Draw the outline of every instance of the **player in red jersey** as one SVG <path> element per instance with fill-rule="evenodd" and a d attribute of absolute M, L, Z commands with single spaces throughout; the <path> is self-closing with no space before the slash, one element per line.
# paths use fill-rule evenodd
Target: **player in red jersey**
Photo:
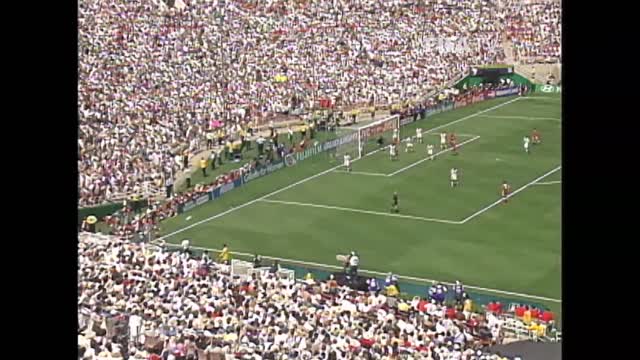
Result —
<path fill-rule="evenodd" d="M 501 196 L 503 200 L 503 203 L 507 203 L 508 201 L 508 197 L 511 192 L 511 186 L 507 183 L 506 179 L 505 181 L 503 181 L 501 188 Z"/>
<path fill-rule="evenodd" d="M 457 155 L 457 151 L 456 138 L 455 134 L 453 132 L 449 134 L 449 144 L 452 149 L 452 153 L 455 155 Z"/>
<path fill-rule="evenodd" d="M 532 136 L 531 136 L 533 144 L 540 144 L 541 142 L 540 135 L 536 128 L 534 128 L 532 132 Z"/>

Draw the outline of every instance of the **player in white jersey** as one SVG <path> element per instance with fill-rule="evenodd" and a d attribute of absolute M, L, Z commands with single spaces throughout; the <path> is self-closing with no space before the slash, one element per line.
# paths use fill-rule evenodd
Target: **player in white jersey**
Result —
<path fill-rule="evenodd" d="M 416 134 L 417 142 L 421 144 L 423 143 L 422 129 L 421 128 L 417 128 L 416 130 Z"/>
<path fill-rule="evenodd" d="M 389 147 L 390 151 L 389 149 L 390 159 L 392 160 L 396 160 L 397 158 L 397 149 L 395 144 L 391 144 Z"/>
<path fill-rule="evenodd" d="M 434 160 L 434 145 L 432 144 L 428 144 L 427 147 L 427 153 L 429 160 Z"/>
<path fill-rule="evenodd" d="M 446 132 L 444 132 L 440 134 L 440 144 L 441 150 L 446 149 L 446 144 L 447 136 Z"/>
<path fill-rule="evenodd" d="M 397 128 L 394 128 L 393 133 L 393 137 L 392 142 L 396 144 L 399 143 L 399 133 Z"/>
<path fill-rule="evenodd" d="M 528 154 L 530 153 L 529 147 L 530 145 L 530 138 L 527 136 L 526 135 L 523 139 L 523 144 L 525 152 Z"/>
<path fill-rule="evenodd" d="M 414 152 L 414 145 L 411 138 L 409 138 L 406 144 L 405 152 Z"/>
<path fill-rule="evenodd" d="M 450 179 L 451 187 L 453 187 L 457 186 L 459 181 L 458 174 L 458 169 L 454 167 L 450 171 Z"/>
<path fill-rule="evenodd" d="M 344 165 L 349 173 L 352 169 L 351 166 L 351 156 L 349 154 L 345 154 L 344 157 Z"/>

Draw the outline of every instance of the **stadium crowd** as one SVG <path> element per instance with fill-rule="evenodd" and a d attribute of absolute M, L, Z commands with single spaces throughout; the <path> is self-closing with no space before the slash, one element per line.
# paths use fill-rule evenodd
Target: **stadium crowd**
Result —
<path fill-rule="evenodd" d="M 264 1 L 184 0 L 169 8 L 160 0 L 110 1 L 84 0 L 79 3 L 79 143 L 80 205 L 85 206 L 99 204 L 127 193 L 162 188 L 163 182 L 185 168 L 184 159 L 200 150 L 214 132 L 223 140 L 234 139 L 249 128 L 308 112 L 323 101 L 324 106 L 346 108 L 361 105 L 388 105 L 400 101 L 417 101 L 465 73 L 470 65 L 494 63 L 503 60 L 502 37 L 503 21 L 515 23 L 509 26 L 514 42 L 527 56 L 536 55 L 530 46 L 539 44 L 547 56 L 559 31 L 555 6 L 539 15 L 534 7 L 498 6 L 490 1 L 388 1 L 378 0 Z M 506 16 L 515 9 L 518 15 Z"/>
<path fill-rule="evenodd" d="M 78 281 L 79 329 L 78 339 L 80 359 L 256 359 L 423 359 L 438 360 L 507 359 L 484 351 L 487 345 L 500 343 L 503 337 L 501 317 L 492 314 L 500 311 L 494 303 L 486 314 L 473 313 L 469 304 L 457 309 L 418 298 L 407 301 L 378 292 L 360 292 L 338 286 L 335 280 L 298 282 L 278 277 L 274 272 L 249 278 L 231 276 L 229 266 L 213 262 L 206 252 L 197 256 L 182 251 L 152 250 L 150 244 L 135 244 L 113 237 L 82 233 L 80 237 Z"/>
<path fill-rule="evenodd" d="M 555 63 L 560 61 L 561 53 L 561 29 L 560 25 L 561 13 L 560 1 L 527 2 L 510 0 L 505 6 L 509 9 L 505 14 L 507 36 L 512 41 L 514 57 L 518 62 L 527 64 L 538 63 Z"/>

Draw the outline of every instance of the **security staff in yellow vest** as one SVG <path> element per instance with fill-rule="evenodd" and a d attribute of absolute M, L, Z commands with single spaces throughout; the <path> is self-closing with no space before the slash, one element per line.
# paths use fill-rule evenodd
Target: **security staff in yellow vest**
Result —
<path fill-rule="evenodd" d="M 206 173 L 207 161 L 204 157 L 200 159 L 200 167 L 204 178 L 205 177 L 208 175 Z"/>
<path fill-rule="evenodd" d="M 218 256 L 219 263 L 220 262 L 226 264 L 228 264 L 231 258 L 231 255 L 228 248 L 227 244 L 224 244 L 222 250 Z"/>

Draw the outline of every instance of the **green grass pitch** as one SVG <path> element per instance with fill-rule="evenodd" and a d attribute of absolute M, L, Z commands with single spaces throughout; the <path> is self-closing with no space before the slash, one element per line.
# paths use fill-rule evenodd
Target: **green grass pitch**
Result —
<path fill-rule="evenodd" d="M 423 144 L 415 143 L 415 153 L 406 153 L 402 144 L 398 161 L 390 161 L 387 151 L 382 151 L 353 162 L 353 173 L 344 173 L 327 154 L 322 154 L 250 183 L 198 208 L 162 223 L 161 230 L 168 242 L 176 243 L 188 237 L 194 246 L 220 249 L 227 242 L 231 250 L 318 263 L 336 265 L 335 255 L 357 249 L 364 269 L 446 281 L 460 280 L 465 284 L 551 299 L 543 302 L 558 313 L 561 296 L 561 97 L 533 97 L 495 99 L 436 115 L 404 127 L 401 133 L 403 137 L 414 135 L 417 127 L 426 131 Z M 435 153 L 441 151 L 437 134 L 442 131 L 455 132 L 462 145 L 457 156 L 448 151 L 438 155 L 435 160 L 425 160 L 427 143 L 435 144 Z M 523 137 L 530 134 L 534 127 L 541 133 L 542 144 L 532 146 L 530 155 L 523 150 Z M 499 186 L 506 179 L 517 193 L 505 204 L 499 203 Z M 460 187 L 450 188 L 448 171 L 454 166 L 460 169 Z M 400 212 L 397 216 L 389 213 L 393 191 L 399 192 Z"/>

